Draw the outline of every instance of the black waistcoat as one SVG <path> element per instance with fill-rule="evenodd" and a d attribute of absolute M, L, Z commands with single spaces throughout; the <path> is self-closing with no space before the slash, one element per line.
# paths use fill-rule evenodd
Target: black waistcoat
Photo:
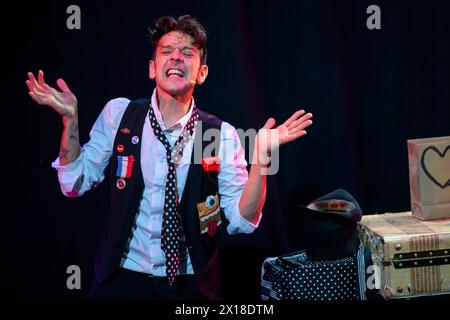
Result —
<path fill-rule="evenodd" d="M 127 246 L 132 235 L 132 228 L 139 210 L 139 205 L 145 188 L 141 168 L 141 149 L 143 128 L 148 112 L 150 100 L 146 99 L 139 99 L 130 102 L 123 116 L 115 138 L 110 166 L 110 206 L 104 231 L 101 237 L 95 263 L 96 277 L 99 283 L 103 282 L 119 268 L 121 260 L 126 254 Z M 200 290 L 207 299 L 218 299 L 220 288 L 219 264 L 217 250 L 217 233 L 213 237 L 200 233 L 199 218 L 197 208 L 197 203 L 204 202 L 209 195 L 215 195 L 218 191 L 217 173 L 205 173 L 201 163 L 195 164 L 194 159 L 193 151 L 187 178 L 181 201 L 180 208 L 186 241 L 196 280 Z M 199 110 L 199 118 L 203 130 L 196 130 L 195 144 L 201 143 L 202 151 L 212 142 L 202 140 L 201 136 L 207 129 L 214 128 L 220 130 L 222 121 L 216 117 Z M 133 164 L 132 177 L 124 179 L 126 184 L 123 189 L 118 189 L 116 172 L 118 164 L 118 155 L 128 156 L 133 155 L 135 160 Z M 120 154 L 118 148 L 119 144 L 124 148 Z M 214 150 L 218 150 L 217 144 L 221 141 L 217 140 Z M 133 137 L 134 142 L 139 141 L 135 144 L 131 142 Z M 226 227 L 223 223 L 221 228 Z"/>

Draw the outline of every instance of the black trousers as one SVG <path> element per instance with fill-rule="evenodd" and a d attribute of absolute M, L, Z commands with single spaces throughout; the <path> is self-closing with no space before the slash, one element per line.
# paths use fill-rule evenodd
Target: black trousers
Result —
<path fill-rule="evenodd" d="M 152 277 L 145 274 L 121 268 L 107 280 L 100 284 L 95 281 L 87 297 L 88 299 L 97 300 L 188 300 L 205 300 L 205 298 L 199 291 L 193 275 L 189 275 L 177 276 L 176 282 L 172 285 L 169 285 L 167 277 Z"/>

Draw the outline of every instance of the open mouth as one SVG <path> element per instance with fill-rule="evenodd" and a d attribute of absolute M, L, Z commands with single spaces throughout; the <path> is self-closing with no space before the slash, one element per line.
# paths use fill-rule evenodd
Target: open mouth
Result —
<path fill-rule="evenodd" d="M 178 78 L 184 77 L 184 72 L 182 70 L 175 68 L 171 68 L 166 71 L 166 76 L 169 77 L 180 77 Z"/>

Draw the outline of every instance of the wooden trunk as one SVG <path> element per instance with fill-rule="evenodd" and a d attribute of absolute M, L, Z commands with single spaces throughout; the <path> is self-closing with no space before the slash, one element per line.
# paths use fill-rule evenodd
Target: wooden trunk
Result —
<path fill-rule="evenodd" d="M 364 215 L 359 224 L 359 232 L 362 243 L 371 252 L 375 270 L 378 275 L 380 294 L 386 299 L 415 297 L 429 295 L 450 294 L 450 219 L 443 219 L 423 221 L 413 217 L 410 212 Z"/>

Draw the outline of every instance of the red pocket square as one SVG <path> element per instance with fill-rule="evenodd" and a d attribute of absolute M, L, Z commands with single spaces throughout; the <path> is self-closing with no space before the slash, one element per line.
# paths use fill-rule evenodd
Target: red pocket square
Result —
<path fill-rule="evenodd" d="M 219 158 L 217 157 L 210 157 L 206 158 L 203 158 L 202 161 L 203 170 L 206 172 L 214 171 L 215 172 L 219 172 L 220 170 L 220 165 Z"/>

